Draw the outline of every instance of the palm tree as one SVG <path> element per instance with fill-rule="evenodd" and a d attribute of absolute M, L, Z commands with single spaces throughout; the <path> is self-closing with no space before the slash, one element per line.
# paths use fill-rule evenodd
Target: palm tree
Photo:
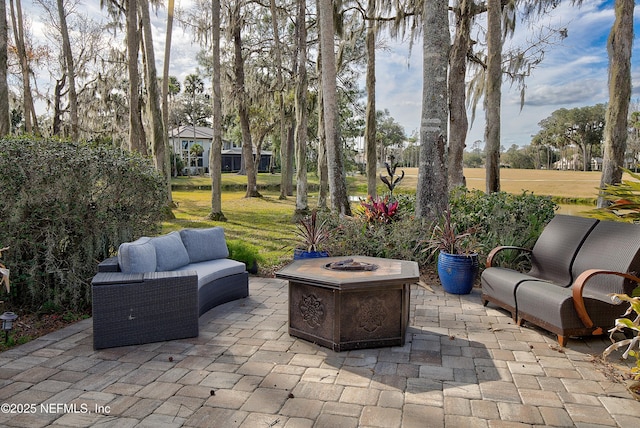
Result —
<path fill-rule="evenodd" d="M 444 213 L 448 203 L 447 167 L 445 151 L 447 140 L 448 106 L 447 99 L 447 78 L 449 43 L 448 0 L 432 0 L 424 2 L 423 29 L 423 86 L 421 139 L 419 161 L 418 183 L 416 195 L 416 216 L 427 218 Z"/>
<path fill-rule="evenodd" d="M 222 211 L 221 192 L 221 178 L 222 170 L 221 161 L 222 139 L 222 107 L 221 84 L 220 44 L 221 34 L 221 11 L 220 0 L 212 0 L 212 81 L 212 108 L 213 112 L 212 125 L 213 137 L 209 157 L 209 164 L 212 187 L 211 202 L 211 211 L 207 217 L 212 220 L 227 221 Z"/>
<path fill-rule="evenodd" d="M 367 60 L 366 83 L 367 102 L 365 116 L 365 142 L 367 185 L 367 193 L 374 199 L 377 195 L 377 191 L 376 187 L 377 181 L 376 131 L 376 121 L 375 84 L 376 80 L 375 69 L 375 44 L 377 28 L 375 20 L 376 8 L 376 0 L 368 0 L 366 12 L 367 22 L 366 44 Z"/>
<path fill-rule="evenodd" d="M 348 198 L 342 158 L 342 148 L 339 135 L 338 116 L 336 61 L 334 47 L 334 36 L 333 5 L 331 0 L 319 0 L 320 40 L 320 48 L 322 55 L 322 63 L 321 61 L 324 116 L 324 121 L 327 155 L 329 190 L 331 202 L 331 209 L 335 212 L 345 215 L 351 215 L 351 210 Z"/>
<path fill-rule="evenodd" d="M 609 62 L 609 101 L 606 113 L 604 136 L 605 141 L 603 163 L 603 168 L 600 187 L 621 182 L 625 154 L 628 129 L 627 118 L 631 93 L 631 54 L 633 42 L 633 17 L 635 4 L 634 0 L 615 0 L 615 21 L 608 40 Z M 601 196 L 598 200 L 598 207 L 605 206 L 606 202 Z"/>
<path fill-rule="evenodd" d="M 307 37 L 305 13 L 306 9 L 306 0 L 297 0 L 298 7 L 296 20 L 297 42 L 297 80 L 295 98 L 295 106 L 296 120 L 295 137 L 296 159 L 297 166 L 296 175 L 296 214 L 302 214 L 308 212 L 307 183 L 306 149 L 307 141 L 308 115 L 307 110 L 307 93 L 308 87 L 306 63 L 307 61 Z M 281 114 L 281 122 L 284 118 L 284 114 Z M 272 4 L 276 3 L 272 0 Z"/>
<path fill-rule="evenodd" d="M 500 191 L 500 175 L 499 171 L 500 155 L 500 119 L 501 97 L 502 71 L 501 65 L 502 57 L 502 0 L 487 0 L 487 64 L 485 90 L 485 102 L 486 118 L 485 137 L 487 158 L 486 163 L 486 192 L 491 193 Z"/>

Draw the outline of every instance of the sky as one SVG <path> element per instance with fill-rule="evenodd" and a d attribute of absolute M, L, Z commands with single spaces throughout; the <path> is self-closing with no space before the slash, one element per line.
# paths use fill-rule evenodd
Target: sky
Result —
<path fill-rule="evenodd" d="M 504 81 L 502 90 L 501 129 L 501 145 L 507 149 L 514 144 L 522 146 L 530 143 L 532 136 L 540 130 L 538 123 L 557 109 L 589 106 L 608 101 L 607 73 L 608 65 L 606 41 L 614 19 L 613 0 L 584 0 L 581 7 L 572 6 L 571 1 L 565 0 L 551 14 L 539 20 L 534 28 L 519 21 L 513 38 L 504 43 L 527 47 L 532 37 L 543 26 L 567 29 L 568 37 L 558 44 L 545 49 L 545 58 L 526 80 L 525 105 L 520 109 L 520 90 Z M 404 127 L 407 135 L 419 132 L 422 96 L 422 45 L 419 39 L 410 50 L 408 41 L 391 40 L 382 36 L 378 44 L 387 46 L 376 53 L 376 109 L 381 110 L 387 109 L 392 117 Z M 174 23 L 170 72 L 182 82 L 187 75 L 195 71 L 194 59 L 199 47 L 193 43 L 191 35 Z M 162 69 L 166 22 L 166 10 L 162 9 L 152 18 L 154 27 L 153 33 L 158 71 Z M 467 149 L 475 142 L 484 140 L 484 117 L 481 101 L 467 139 Z M 640 98 L 640 46 L 636 37 L 632 58 L 633 102 Z M 35 0 L 23 0 L 26 14 L 33 22 L 34 36 L 41 32 L 39 13 L 31 3 Z M 83 0 L 78 9 L 90 14 L 100 14 L 99 2 Z M 640 8 L 636 8 L 634 18 L 636 33 L 640 33 Z M 191 0 L 176 0 L 176 7 L 187 7 Z M 364 89 L 364 74 L 360 85 Z"/>
<path fill-rule="evenodd" d="M 589 106 L 608 101 L 607 75 L 608 63 L 606 43 L 614 19 L 613 0 L 584 0 L 582 7 L 571 6 L 571 2 L 565 0 L 553 13 L 540 21 L 537 26 L 545 25 L 554 28 L 567 28 L 569 36 L 558 45 L 547 47 L 543 61 L 526 80 L 525 105 L 520 109 L 520 90 L 503 81 L 501 117 L 501 145 L 507 149 L 514 144 L 522 146 L 530 143 L 531 139 L 540 129 L 538 123 L 557 109 Z M 403 125 L 408 135 L 419 130 L 421 109 L 422 83 L 422 44 L 414 46 L 409 58 L 407 43 L 395 43 L 390 50 L 377 54 L 377 69 L 376 104 L 378 109 L 387 108 L 396 121 Z M 476 109 L 476 117 L 467 137 L 467 150 L 477 140 L 484 141 L 484 115 L 481 102 Z M 632 102 L 640 96 L 640 46 L 636 35 L 632 58 L 632 75 L 633 85 Z M 505 42 L 520 46 L 527 46 L 527 40 L 536 29 L 529 29 L 526 24 L 518 22 L 513 40 Z M 637 35 L 640 27 L 640 8 L 636 7 L 634 21 Z"/>

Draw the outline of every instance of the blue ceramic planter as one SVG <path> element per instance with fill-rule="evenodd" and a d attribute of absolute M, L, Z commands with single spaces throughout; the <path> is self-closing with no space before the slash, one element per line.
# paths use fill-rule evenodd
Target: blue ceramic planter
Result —
<path fill-rule="evenodd" d="M 293 259 L 296 260 L 311 258 L 328 257 L 330 257 L 329 256 L 328 252 L 324 251 L 309 252 L 301 249 L 294 249 L 294 255 Z"/>
<path fill-rule="evenodd" d="M 469 294 L 473 288 L 474 282 L 478 272 L 478 258 L 477 254 L 464 255 L 458 254 L 451 254 L 440 251 L 438 258 L 438 272 L 440 280 L 444 290 L 448 293 L 453 294 Z"/>

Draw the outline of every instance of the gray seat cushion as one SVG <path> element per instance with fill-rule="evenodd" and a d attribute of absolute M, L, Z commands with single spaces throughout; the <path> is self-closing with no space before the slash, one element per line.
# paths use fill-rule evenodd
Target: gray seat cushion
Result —
<path fill-rule="evenodd" d="M 564 331 L 568 331 L 585 328 L 577 313 L 574 306 L 571 287 L 556 287 L 537 281 L 527 281 L 520 284 L 516 290 L 518 316 L 527 319 L 532 315 L 548 324 L 547 329 L 550 325 Z M 626 308 L 622 305 L 613 305 L 611 299 L 604 300 L 585 295 L 584 300 L 587 311 L 595 326 L 609 327 L 614 325 L 615 319 L 621 316 Z"/>
<path fill-rule="evenodd" d="M 521 273 L 517 271 L 500 267 L 491 267 L 484 270 L 481 276 L 482 292 L 486 295 L 497 299 L 502 302 L 508 307 L 514 309 L 516 308 L 516 302 L 515 291 L 519 284 L 525 281 L 537 281 L 538 279 L 527 274 Z M 546 283 L 548 286 L 553 284 Z"/>
<path fill-rule="evenodd" d="M 238 274 L 245 272 L 246 268 L 244 263 L 228 259 L 219 259 L 215 260 L 212 260 L 189 264 L 176 269 L 177 271 L 190 270 L 196 271 L 198 276 L 198 288 L 215 280 L 231 275 Z"/>
<path fill-rule="evenodd" d="M 155 248 L 150 242 L 151 238 L 147 237 L 142 237 L 135 241 L 128 243 L 123 243 L 119 246 L 118 253 L 118 262 L 120 269 L 123 273 L 139 273 L 152 272 L 156 271 L 156 252 Z"/>
<path fill-rule="evenodd" d="M 223 227 L 214 227 L 203 229 L 184 229 L 180 231 L 180 236 L 188 254 L 190 263 L 195 263 L 203 261 L 227 258 L 229 253 L 225 238 Z"/>
<path fill-rule="evenodd" d="M 189 256 L 178 232 L 172 232 L 166 235 L 151 238 L 149 242 L 154 246 L 156 253 L 156 267 L 155 271 L 160 272 L 176 270 L 176 269 L 189 264 Z"/>

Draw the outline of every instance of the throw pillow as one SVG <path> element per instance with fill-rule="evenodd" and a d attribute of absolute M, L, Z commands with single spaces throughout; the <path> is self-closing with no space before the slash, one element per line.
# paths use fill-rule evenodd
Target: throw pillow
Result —
<path fill-rule="evenodd" d="M 223 227 L 215 227 L 203 229 L 184 229 L 179 232 L 188 254 L 191 263 L 225 258 L 229 257 L 229 253 L 225 238 Z"/>
<path fill-rule="evenodd" d="M 137 273 L 154 272 L 156 269 L 156 252 L 154 246 L 150 242 L 150 237 L 142 237 L 135 241 L 127 243 L 123 243 L 119 246 L 118 255 L 118 261 L 121 271 L 125 273 Z"/>
<path fill-rule="evenodd" d="M 149 242 L 155 247 L 156 255 L 156 271 L 161 272 L 166 271 L 170 271 L 189 264 L 189 257 L 178 232 L 171 232 L 170 234 L 152 238 Z"/>

